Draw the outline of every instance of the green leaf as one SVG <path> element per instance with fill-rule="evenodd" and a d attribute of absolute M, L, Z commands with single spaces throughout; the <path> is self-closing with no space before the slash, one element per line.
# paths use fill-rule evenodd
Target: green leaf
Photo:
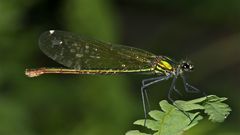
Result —
<path fill-rule="evenodd" d="M 160 125 L 158 124 L 161 124 L 157 121 L 152 120 L 148 119 L 146 120 L 146 124 L 144 119 L 140 119 L 142 120 L 138 120 L 134 122 L 135 125 L 139 125 L 144 126 L 144 122 L 146 125 L 145 126 L 150 129 L 154 131 L 157 131 L 158 130 Z"/>
<path fill-rule="evenodd" d="M 209 115 L 209 119 L 213 122 L 223 122 L 230 113 L 231 109 L 230 108 L 227 104 L 223 103 L 221 103 L 227 99 L 228 98 L 222 97 L 224 98 L 220 98 L 214 95 L 211 95 L 207 96 L 188 101 L 182 101 L 180 100 L 176 101 L 172 104 L 170 104 L 165 100 L 160 101 L 159 105 L 160 105 L 161 110 L 154 110 L 149 112 L 149 114 L 152 119 L 148 119 L 145 121 L 144 119 L 138 120 L 133 124 L 138 125 L 144 126 L 154 132 L 154 135 L 181 135 L 187 130 L 188 130 L 199 123 L 199 121 L 203 119 L 203 117 L 199 114 L 203 111 L 202 110 Z M 145 133 L 141 133 L 140 131 L 136 130 L 129 132 L 135 135 L 145 135 Z"/>
<path fill-rule="evenodd" d="M 223 122 L 227 117 L 230 113 L 231 109 L 230 108 L 227 104 L 223 103 L 222 102 L 228 99 L 224 97 L 221 98 L 215 95 L 209 95 L 208 97 L 207 95 L 207 100 L 204 104 L 204 107 L 205 111 L 203 111 L 209 115 L 209 120 L 211 120 L 213 122 Z"/>
<path fill-rule="evenodd" d="M 203 119 L 204 118 L 200 115 L 199 114 L 201 113 L 198 112 L 194 114 L 191 114 L 190 117 L 192 121 L 191 124 L 190 124 L 184 129 L 185 131 L 193 127 L 199 123 L 199 121 Z"/>
<path fill-rule="evenodd" d="M 203 111 L 209 115 L 209 120 L 211 120 L 213 122 L 223 122 L 227 117 L 230 113 L 231 109 L 230 108 L 227 104 L 220 102 L 210 102 L 206 103 L 204 107 L 205 107 L 205 111 Z"/>
<path fill-rule="evenodd" d="M 181 110 L 186 111 L 190 111 L 200 109 L 201 110 L 205 108 L 202 106 L 202 105 L 194 103 L 194 102 L 187 101 L 183 101 L 177 100 L 179 101 L 175 101 L 176 106 L 180 108 Z"/>
<path fill-rule="evenodd" d="M 159 104 L 161 108 L 164 112 L 167 112 L 173 109 L 174 108 L 176 108 L 174 106 L 170 104 L 165 100 L 164 100 L 159 103 Z"/>
<path fill-rule="evenodd" d="M 149 114 L 154 120 L 147 119 L 145 125 L 148 128 L 154 131 L 156 131 L 155 134 L 160 135 L 180 135 L 187 129 L 196 125 L 201 118 L 201 116 L 198 116 L 198 113 L 195 114 L 191 113 L 184 112 L 184 113 L 173 105 L 169 104 L 166 100 L 164 100 L 159 103 L 161 108 L 163 111 L 154 110 L 150 112 L 149 113 Z M 134 123 L 134 124 L 144 126 L 144 124 L 145 120 L 143 119 L 135 122 Z"/>
<path fill-rule="evenodd" d="M 194 103 L 195 104 L 196 103 L 200 103 L 204 101 L 209 97 L 207 96 L 208 97 L 205 96 L 200 98 L 199 98 L 187 101 L 189 103 Z M 210 96 L 212 96 L 211 94 Z"/>
<path fill-rule="evenodd" d="M 222 102 L 228 99 L 224 97 L 220 98 L 218 96 L 214 95 L 210 95 L 208 96 L 207 97 L 207 101 L 210 102 L 218 102 L 216 101 Z"/>
<path fill-rule="evenodd" d="M 150 111 L 149 114 L 153 119 L 158 120 L 160 121 L 164 116 L 164 112 L 156 110 L 152 110 L 154 111 Z"/>
<path fill-rule="evenodd" d="M 125 135 L 151 135 L 149 134 L 143 133 L 137 130 L 132 130 L 128 131 Z"/>

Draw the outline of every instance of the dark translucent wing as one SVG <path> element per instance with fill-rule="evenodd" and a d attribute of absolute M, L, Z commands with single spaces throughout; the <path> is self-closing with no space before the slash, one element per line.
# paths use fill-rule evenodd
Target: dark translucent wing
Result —
<path fill-rule="evenodd" d="M 156 57 L 155 55 L 146 51 L 139 49 L 121 45 L 114 45 L 110 43 L 103 42 L 91 39 L 76 35 L 72 33 L 61 31 L 53 30 L 45 32 L 40 36 L 39 41 L 39 45 L 41 50 L 48 56 L 57 62 L 67 67 L 75 69 L 117 69 L 121 70 L 122 69 L 129 70 L 144 69 L 152 67 L 152 62 Z"/>

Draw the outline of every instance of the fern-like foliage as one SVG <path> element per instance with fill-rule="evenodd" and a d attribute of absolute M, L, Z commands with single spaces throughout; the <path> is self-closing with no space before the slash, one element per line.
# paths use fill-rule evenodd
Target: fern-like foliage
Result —
<path fill-rule="evenodd" d="M 188 101 L 182 101 L 180 100 L 176 101 L 172 104 L 169 103 L 165 100 L 160 101 L 160 106 L 161 110 L 153 110 L 149 112 L 149 116 L 152 118 L 146 120 L 146 123 L 144 119 L 143 119 L 135 121 L 134 124 L 137 125 L 144 126 L 152 131 L 151 133 L 143 133 L 137 130 L 132 130 L 127 132 L 126 135 L 151 135 L 149 134 L 158 135 L 181 135 L 187 130 L 198 124 L 199 121 L 203 119 L 203 118 L 199 112 L 204 111 L 208 116 L 209 114 L 209 119 L 213 122 L 223 122 L 227 117 L 230 113 L 231 109 L 230 108 L 227 104 L 223 103 L 227 98 L 220 98 L 214 95 L 210 95 L 208 96 Z"/>
<path fill-rule="evenodd" d="M 213 122 L 223 122 L 227 117 L 230 113 L 231 109 L 230 108 L 227 104 L 223 103 L 222 102 L 228 99 L 226 98 L 219 98 L 215 96 L 210 96 L 212 97 L 207 100 L 209 101 L 204 104 L 205 111 L 203 111 L 209 115 L 209 120 L 211 120 Z"/>

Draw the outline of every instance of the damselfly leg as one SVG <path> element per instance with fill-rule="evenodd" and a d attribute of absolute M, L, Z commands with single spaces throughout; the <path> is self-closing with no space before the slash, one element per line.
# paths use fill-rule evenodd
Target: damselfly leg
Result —
<path fill-rule="evenodd" d="M 178 95 L 183 96 L 181 92 L 175 87 L 177 86 L 174 86 L 173 89 Z"/>
<path fill-rule="evenodd" d="M 195 118 L 192 119 L 189 114 L 184 111 L 183 109 L 178 106 L 176 105 L 178 104 L 175 104 L 173 99 L 172 98 L 172 94 L 174 91 L 180 95 L 182 95 L 175 87 L 176 82 L 177 78 L 178 77 L 174 77 L 172 81 L 172 83 L 168 93 L 168 98 L 176 108 L 180 111 L 186 116 L 187 116 L 189 120 L 190 120 L 189 125 L 192 123 Z"/>
<path fill-rule="evenodd" d="M 147 89 L 146 88 L 151 85 L 161 81 L 166 80 L 170 78 L 170 76 L 159 76 L 161 77 L 151 78 L 150 78 L 142 80 L 141 92 L 143 105 L 144 113 L 144 119 L 145 117 L 144 125 L 145 127 L 147 116 L 147 114 L 150 110 L 150 105 L 148 96 L 147 91 Z M 147 102 L 148 107 L 148 111 L 146 108 L 146 103 Z M 146 102 L 145 101 L 145 99 L 146 97 Z"/>
<path fill-rule="evenodd" d="M 171 86 L 168 92 L 168 99 L 173 103 L 174 103 L 174 99 L 173 101 L 171 94 L 172 95 L 175 85 L 177 77 L 174 77 L 172 81 Z"/>
<path fill-rule="evenodd" d="M 181 77 L 183 81 L 184 87 L 186 92 L 191 93 L 200 93 L 204 96 L 206 96 L 206 93 L 205 92 L 200 90 L 197 88 L 193 86 L 188 83 L 187 82 L 185 77 L 183 76 L 185 75 L 181 75 Z"/>
<path fill-rule="evenodd" d="M 183 76 L 185 75 L 181 75 L 181 79 L 182 78 L 185 90 L 187 93 L 200 93 L 204 96 L 207 96 L 206 93 L 193 86 L 188 83 L 187 82 L 185 77 Z M 191 120 L 189 124 L 189 125 L 194 121 L 197 116 L 192 119 L 189 117 L 190 121 Z"/>

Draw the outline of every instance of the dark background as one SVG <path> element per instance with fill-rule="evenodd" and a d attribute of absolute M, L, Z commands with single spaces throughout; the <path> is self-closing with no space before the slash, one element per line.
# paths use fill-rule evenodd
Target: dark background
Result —
<path fill-rule="evenodd" d="M 186 75 L 191 84 L 208 93 L 228 98 L 227 102 L 232 108 L 231 116 L 222 124 L 214 124 L 206 120 L 201 121 L 199 125 L 188 131 L 186 135 L 239 135 L 240 116 L 239 92 L 240 72 L 240 0 L 203 0 L 199 1 L 187 0 L 73 0 L 0 0 L 0 124 L 0 135 L 7 135 L 120 135 L 131 129 L 139 128 L 132 125 L 134 121 L 143 117 L 143 112 L 140 93 L 141 80 L 152 76 L 140 75 L 98 76 L 86 75 L 45 75 L 35 78 L 29 78 L 24 75 L 25 68 L 52 67 L 62 67 L 44 55 L 38 47 L 38 38 L 41 33 L 47 30 L 54 29 L 69 31 L 94 38 L 144 49 L 159 55 L 166 55 L 176 60 L 191 59 L 195 66 L 195 71 Z M 158 102 L 167 98 L 167 91 L 171 81 L 165 81 L 149 87 L 152 109 L 158 109 Z"/>

